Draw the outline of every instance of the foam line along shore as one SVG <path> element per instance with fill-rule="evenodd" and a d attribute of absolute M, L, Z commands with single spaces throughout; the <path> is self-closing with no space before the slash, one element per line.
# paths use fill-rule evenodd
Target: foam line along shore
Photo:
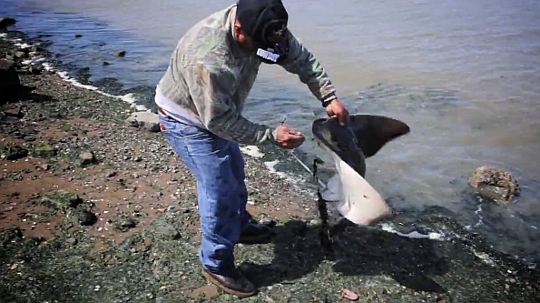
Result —
<path fill-rule="evenodd" d="M 233 302 L 237 300 L 207 284 L 201 275 L 196 254 L 200 243 L 195 180 L 170 149 L 154 124 L 132 124 L 128 118 L 142 108 L 69 80 L 48 61 L 47 41 L 37 41 L 15 31 L 7 31 L 0 40 L 0 51 L 8 81 L 2 81 L 0 132 L 1 159 L 0 184 L 0 295 L 7 302 L 49 301 L 124 302 L 198 302 L 204 296 L 211 302 Z M 238 247 L 236 255 L 244 270 L 261 288 L 259 295 L 241 302 L 338 302 L 343 289 L 352 290 L 371 302 L 478 302 L 535 302 L 540 295 L 539 272 L 535 267 L 493 250 L 478 237 L 470 236 L 455 222 L 426 211 L 416 217 L 435 227 L 453 226 L 461 238 L 444 239 L 420 236 L 416 233 L 393 233 L 387 224 L 383 229 L 354 228 L 344 232 L 336 242 L 339 248 L 333 260 L 326 260 L 318 239 L 318 217 L 312 196 L 301 192 L 284 178 L 270 172 L 255 150 L 249 149 L 255 157 L 246 156 L 246 171 L 250 197 L 249 209 L 260 220 L 277 220 L 276 237 L 270 244 Z"/>

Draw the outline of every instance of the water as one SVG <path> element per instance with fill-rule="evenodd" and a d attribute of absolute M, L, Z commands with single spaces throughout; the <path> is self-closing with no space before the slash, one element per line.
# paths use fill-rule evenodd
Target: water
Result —
<path fill-rule="evenodd" d="M 539 256 L 540 224 L 540 58 L 540 2 L 532 0 L 502 1 L 481 0 L 472 2 L 462 0 L 364 1 L 345 0 L 337 2 L 300 0 L 284 2 L 291 16 L 290 27 L 323 64 L 333 79 L 343 101 L 353 113 L 367 113 L 387 115 L 407 122 L 411 127 L 411 134 L 391 143 L 368 162 L 368 180 L 401 211 L 419 211 L 428 207 L 441 206 L 450 210 L 460 222 L 485 236 L 500 250 L 523 256 Z M 201 18 L 232 3 L 231 1 L 157 0 L 92 1 L 70 0 L 28 1 L 0 0 L 0 14 L 17 17 L 19 28 L 34 35 L 48 34 L 53 42 L 50 50 L 63 55 L 57 59 L 76 76 L 116 94 L 135 93 L 141 103 L 151 105 L 154 87 L 166 68 L 171 52 L 184 31 Z M 273 126 L 287 116 L 287 123 L 310 135 L 311 120 L 324 114 L 318 103 L 296 77 L 275 66 L 263 66 L 246 107 L 246 117 Z M 517 204 L 506 208 L 486 206 L 479 208 L 480 204 L 465 193 L 467 176 L 477 167 L 486 163 L 513 171 L 522 185 L 523 195 Z M 300 150 L 312 156 L 320 151 L 308 140 Z M 113 53 L 119 50 L 127 50 L 126 58 L 118 58 Z M 290 171 L 289 161 L 275 168 Z M 104 67 L 102 61 L 112 64 Z"/>

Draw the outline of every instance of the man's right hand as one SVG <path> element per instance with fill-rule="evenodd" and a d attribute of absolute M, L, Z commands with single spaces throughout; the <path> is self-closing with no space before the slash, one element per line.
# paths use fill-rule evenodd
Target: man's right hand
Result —
<path fill-rule="evenodd" d="M 298 147 L 305 141 L 305 137 L 298 131 L 287 126 L 281 125 L 276 128 L 276 141 L 279 146 L 286 149 L 293 149 Z"/>

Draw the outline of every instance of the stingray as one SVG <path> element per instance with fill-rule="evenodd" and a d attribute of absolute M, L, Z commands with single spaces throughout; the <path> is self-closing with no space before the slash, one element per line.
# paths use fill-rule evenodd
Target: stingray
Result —
<path fill-rule="evenodd" d="M 320 233 L 320 239 L 325 250 L 332 252 L 331 244 L 332 232 L 328 226 L 328 215 L 326 203 L 334 202 L 338 211 L 346 220 L 345 224 L 350 223 L 358 225 L 371 225 L 382 219 L 391 215 L 391 210 L 376 190 L 364 179 L 366 174 L 366 159 L 374 156 L 389 142 L 410 132 L 409 126 L 403 122 L 389 117 L 370 115 L 351 115 L 349 123 L 342 126 L 336 118 L 318 119 L 313 122 L 312 129 L 313 134 L 319 145 L 330 154 L 337 172 L 326 184 L 319 182 L 318 196 L 319 200 L 318 207 L 322 222 Z M 316 173 L 316 166 L 314 162 L 314 176 Z"/>

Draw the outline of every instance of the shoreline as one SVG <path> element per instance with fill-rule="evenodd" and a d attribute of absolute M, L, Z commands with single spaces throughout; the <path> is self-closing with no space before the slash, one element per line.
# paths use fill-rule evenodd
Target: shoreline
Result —
<path fill-rule="evenodd" d="M 207 284 L 200 275 L 196 252 L 200 238 L 194 180 L 159 133 L 132 126 L 125 121 L 136 109 L 116 98 L 73 85 L 57 74 L 43 70 L 39 73 L 20 72 L 21 83 L 29 88 L 1 101 L 0 144 L 6 157 L 0 161 L 3 168 L 0 183 L 2 189 L 0 247 L 1 296 L 9 302 L 47 301 L 68 302 L 169 302 L 231 302 L 237 300 Z M 235 255 L 262 290 L 258 296 L 242 300 L 248 302 L 339 302 L 341 289 L 347 288 L 359 293 L 364 302 L 479 302 L 535 302 L 540 296 L 540 286 L 531 284 L 540 277 L 538 270 L 528 268 L 507 256 L 491 251 L 487 245 L 472 239 L 445 241 L 403 238 L 388 232 L 360 228 L 347 231 L 340 240 L 340 251 L 334 260 L 326 260 L 318 239 L 316 202 L 308 195 L 302 195 L 285 180 L 270 172 L 262 161 L 245 155 L 247 176 L 251 202 L 247 208 L 261 220 L 275 219 L 278 224 L 278 238 L 270 244 L 251 246 L 240 245 Z M 14 45 L 0 38 L 0 53 L 14 50 Z"/>

